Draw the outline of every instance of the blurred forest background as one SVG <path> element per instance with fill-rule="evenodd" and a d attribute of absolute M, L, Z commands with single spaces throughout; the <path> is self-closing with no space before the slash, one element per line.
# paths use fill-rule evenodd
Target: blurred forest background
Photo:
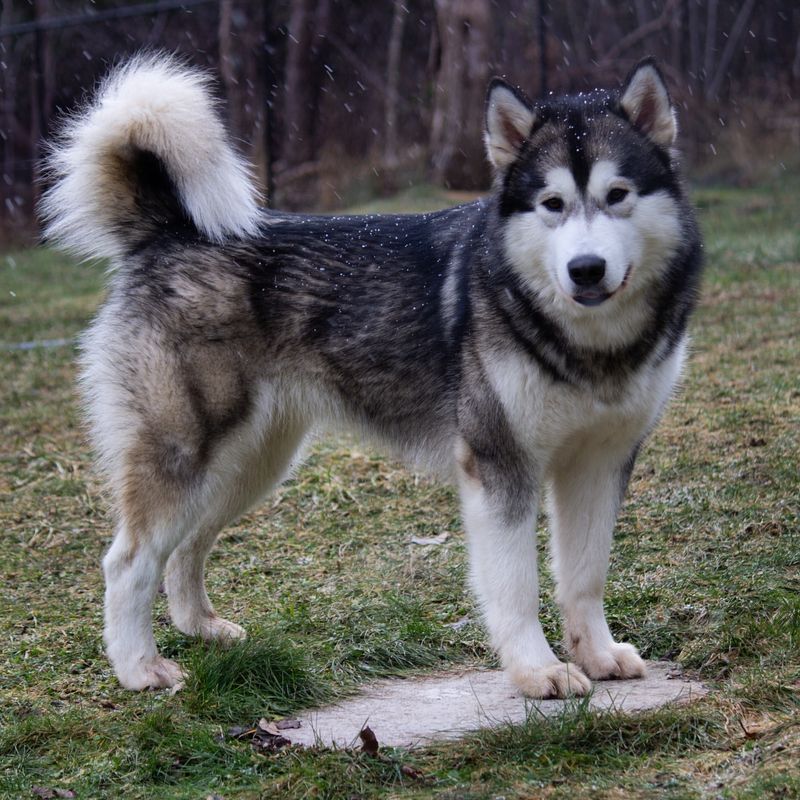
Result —
<path fill-rule="evenodd" d="M 650 53 L 659 59 L 681 112 L 682 144 L 694 180 L 748 183 L 767 170 L 796 169 L 800 142 L 800 4 L 795 0 L 402 0 L 159 0 L 139 4 L 110 0 L 3 0 L 0 18 L 0 234 L 6 242 L 36 236 L 37 165 L 43 142 L 57 127 L 58 117 L 75 106 L 112 64 L 143 48 L 170 50 L 214 71 L 229 125 L 256 166 L 269 206 L 330 210 L 422 181 L 469 192 L 488 186 L 482 140 L 484 93 L 490 76 L 503 75 L 534 98 L 549 93 L 617 85 L 637 60 Z"/>

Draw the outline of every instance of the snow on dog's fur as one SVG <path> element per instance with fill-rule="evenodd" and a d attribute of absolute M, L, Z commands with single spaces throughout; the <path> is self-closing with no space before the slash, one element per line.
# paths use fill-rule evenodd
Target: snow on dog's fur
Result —
<path fill-rule="evenodd" d="M 113 499 L 117 531 L 106 557 L 106 650 L 123 686 L 136 689 L 177 684 L 181 667 L 158 654 L 152 632 L 152 601 L 163 572 L 173 623 L 186 634 L 224 640 L 245 636 L 241 627 L 218 617 L 204 589 L 204 561 L 219 531 L 287 477 L 312 432 L 325 427 L 348 427 L 456 481 L 459 487 L 474 585 L 493 645 L 517 687 L 532 698 L 584 694 L 592 679 L 641 676 L 646 667 L 633 646 L 615 642 L 603 612 L 603 592 L 615 519 L 640 445 L 657 421 L 677 382 L 686 354 L 686 324 L 697 294 L 701 248 L 697 227 L 682 188 L 673 146 L 677 128 L 667 88 L 653 61 L 640 63 L 620 89 L 532 102 L 498 79 L 490 86 L 486 111 L 486 148 L 496 174 L 492 193 L 477 202 L 427 215 L 319 217 L 260 211 L 248 167 L 231 147 L 215 109 L 206 76 L 167 57 L 137 58 L 108 77 L 93 104 L 69 122 L 47 161 L 51 182 L 42 206 L 49 236 L 83 256 L 111 258 L 109 296 L 83 340 L 82 383 L 93 438 Z M 571 664 L 557 660 L 539 625 L 535 531 L 539 501 L 545 497 L 549 508 L 554 572 Z"/>

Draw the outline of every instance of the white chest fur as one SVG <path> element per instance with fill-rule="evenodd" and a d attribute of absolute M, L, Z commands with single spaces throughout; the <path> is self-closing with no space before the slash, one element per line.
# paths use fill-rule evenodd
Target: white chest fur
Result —
<path fill-rule="evenodd" d="M 656 365 L 645 363 L 610 403 L 589 387 L 577 387 L 563 383 L 555 383 L 523 354 L 488 360 L 482 365 L 506 413 L 517 442 L 527 451 L 533 462 L 546 472 L 560 461 L 573 458 L 582 451 L 605 449 L 609 456 L 619 455 L 623 459 L 652 429 L 661 415 L 679 379 L 686 358 L 687 342 L 684 338 L 667 359 Z"/>

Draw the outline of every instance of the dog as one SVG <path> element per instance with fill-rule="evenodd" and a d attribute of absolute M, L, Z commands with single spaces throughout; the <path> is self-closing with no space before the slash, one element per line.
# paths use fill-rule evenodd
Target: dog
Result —
<path fill-rule="evenodd" d="M 47 185 L 41 206 L 46 238 L 85 258 L 110 259 L 108 296 L 81 342 L 81 384 L 91 435 L 112 501 L 117 530 L 102 563 L 106 582 L 104 642 L 120 684 L 132 690 L 174 686 L 185 676 L 178 664 L 159 655 L 152 631 L 152 603 L 163 574 L 172 623 L 185 634 L 223 642 L 245 637 L 242 627 L 217 616 L 204 588 L 204 562 L 219 532 L 290 475 L 310 439 L 322 429 L 351 429 L 458 485 L 474 588 L 492 644 L 516 689 L 532 699 L 586 694 L 593 680 L 644 676 L 647 667 L 633 645 L 614 641 L 604 614 L 603 595 L 615 522 L 640 447 L 659 419 L 679 379 L 687 353 L 687 321 L 696 303 L 701 270 L 701 239 L 674 151 L 677 118 L 665 81 L 653 59 L 638 63 L 619 89 L 548 98 L 535 102 L 499 78 L 489 85 L 485 113 L 485 146 L 495 179 L 486 197 L 454 208 L 418 215 L 309 216 L 262 209 L 249 167 L 231 145 L 216 107 L 208 75 L 166 55 L 138 56 L 111 72 L 88 107 L 68 121 L 46 156 Z M 544 498 L 550 514 L 552 562 L 570 663 L 557 659 L 540 626 L 536 541 L 537 509 Z"/>

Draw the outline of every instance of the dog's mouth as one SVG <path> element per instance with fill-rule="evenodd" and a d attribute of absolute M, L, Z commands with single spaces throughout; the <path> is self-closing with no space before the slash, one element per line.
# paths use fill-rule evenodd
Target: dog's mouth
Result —
<path fill-rule="evenodd" d="M 577 294 L 572 295 L 574 300 L 581 305 L 589 307 L 593 306 L 597 306 L 601 304 L 611 297 L 613 294 L 596 289 L 584 290 Z"/>
<path fill-rule="evenodd" d="M 586 307 L 592 307 L 600 305 L 623 290 L 627 286 L 632 270 L 632 264 L 628 266 L 622 281 L 617 289 L 612 292 L 607 292 L 601 286 L 589 287 L 582 287 L 577 292 L 572 295 L 572 299 L 579 304 Z"/>

